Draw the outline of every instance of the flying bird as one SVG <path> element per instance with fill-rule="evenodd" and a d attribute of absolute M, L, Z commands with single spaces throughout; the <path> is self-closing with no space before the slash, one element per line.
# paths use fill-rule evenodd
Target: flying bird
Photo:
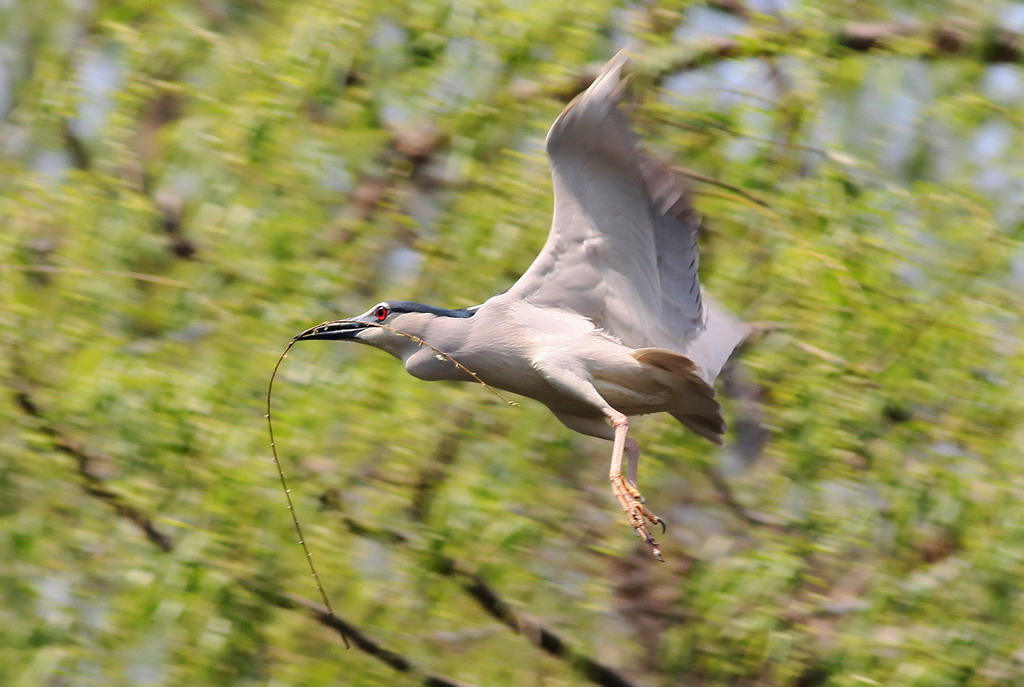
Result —
<path fill-rule="evenodd" d="M 379 348 L 401 360 L 409 374 L 424 380 L 477 381 L 542 402 L 567 428 L 613 442 L 610 470 L 611 490 L 637 534 L 662 558 L 650 526 L 665 523 L 648 509 L 636 484 L 640 447 L 627 433 L 631 416 L 665 412 L 698 434 L 721 446 L 725 426 L 713 386 L 714 379 L 750 329 L 703 291 L 698 278 L 700 220 L 682 183 L 670 168 L 645 154 L 618 105 L 624 89 L 622 73 L 627 58 L 621 53 L 607 63 L 592 84 L 562 111 L 545 139 L 553 176 L 554 206 L 552 226 L 540 254 L 511 288 L 470 309 L 446 309 L 409 301 L 385 300 L 357 317 L 320 324 L 298 335 L 295 340 L 350 340 Z"/>

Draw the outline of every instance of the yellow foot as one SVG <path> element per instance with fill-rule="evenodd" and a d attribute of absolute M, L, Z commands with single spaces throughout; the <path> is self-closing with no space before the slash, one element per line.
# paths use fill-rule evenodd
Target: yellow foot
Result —
<path fill-rule="evenodd" d="M 624 476 L 619 475 L 611 477 L 611 483 L 613 492 L 627 516 L 629 523 L 637 534 L 652 548 L 652 553 L 658 560 L 663 561 L 658 543 L 654 538 L 647 523 L 661 526 L 663 534 L 665 530 L 665 522 L 644 506 L 644 498 L 635 486 L 626 480 Z"/>

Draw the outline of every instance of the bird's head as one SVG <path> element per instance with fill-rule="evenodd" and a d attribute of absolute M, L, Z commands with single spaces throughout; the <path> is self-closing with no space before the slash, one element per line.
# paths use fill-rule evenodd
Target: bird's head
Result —
<path fill-rule="evenodd" d="M 420 340 L 426 340 L 437 323 L 442 319 L 451 318 L 461 319 L 471 317 L 475 312 L 475 308 L 450 310 L 408 301 L 384 301 L 362 314 L 351 318 L 327 322 L 307 330 L 294 337 L 296 341 L 323 340 L 353 341 L 374 346 L 403 359 L 420 346 Z"/>

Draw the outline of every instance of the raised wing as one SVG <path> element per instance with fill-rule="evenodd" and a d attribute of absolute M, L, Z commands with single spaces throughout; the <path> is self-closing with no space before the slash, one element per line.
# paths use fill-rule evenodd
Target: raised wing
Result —
<path fill-rule="evenodd" d="M 626 60 L 622 52 L 610 61 L 590 87 L 565 108 L 546 137 L 555 191 L 554 217 L 547 241 L 532 265 L 510 290 L 509 295 L 536 305 L 579 313 L 628 346 L 664 348 L 688 355 L 701 369 L 702 376 L 712 381 L 731 352 L 747 333 L 745 327 L 703 295 L 698 278 L 699 255 L 697 245 L 700 221 L 681 182 L 669 169 L 643 155 L 623 113 L 616 107 L 623 90 L 621 73 Z"/>
<path fill-rule="evenodd" d="M 750 328 L 703 290 L 698 278 L 699 252 L 697 243 L 701 221 L 679 176 L 666 166 L 641 156 L 641 169 L 654 211 L 654 231 L 661 299 L 661 306 L 657 338 L 650 344 L 684 353 L 698 365 L 700 375 L 710 384 L 715 378 L 733 351 L 749 334 Z"/>

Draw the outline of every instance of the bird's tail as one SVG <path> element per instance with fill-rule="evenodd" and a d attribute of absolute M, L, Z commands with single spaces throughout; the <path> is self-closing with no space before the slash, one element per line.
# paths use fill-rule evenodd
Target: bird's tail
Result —
<path fill-rule="evenodd" d="M 671 374 L 677 382 L 673 384 L 678 402 L 666 410 L 686 427 L 717 445 L 721 445 L 725 427 L 720 407 L 715 398 L 715 392 L 712 386 L 701 377 L 699 367 L 688 357 L 665 349 L 653 348 L 636 349 L 632 354 L 639 362 L 655 367 Z"/>
<path fill-rule="evenodd" d="M 726 427 L 724 420 L 720 413 L 715 417 L 709 417 L 700 415 L 669 413 L 686 427 L 692 431 L 707 439 L 718 446 L 722 446 L 724 442 L 723 437 Z"/>

